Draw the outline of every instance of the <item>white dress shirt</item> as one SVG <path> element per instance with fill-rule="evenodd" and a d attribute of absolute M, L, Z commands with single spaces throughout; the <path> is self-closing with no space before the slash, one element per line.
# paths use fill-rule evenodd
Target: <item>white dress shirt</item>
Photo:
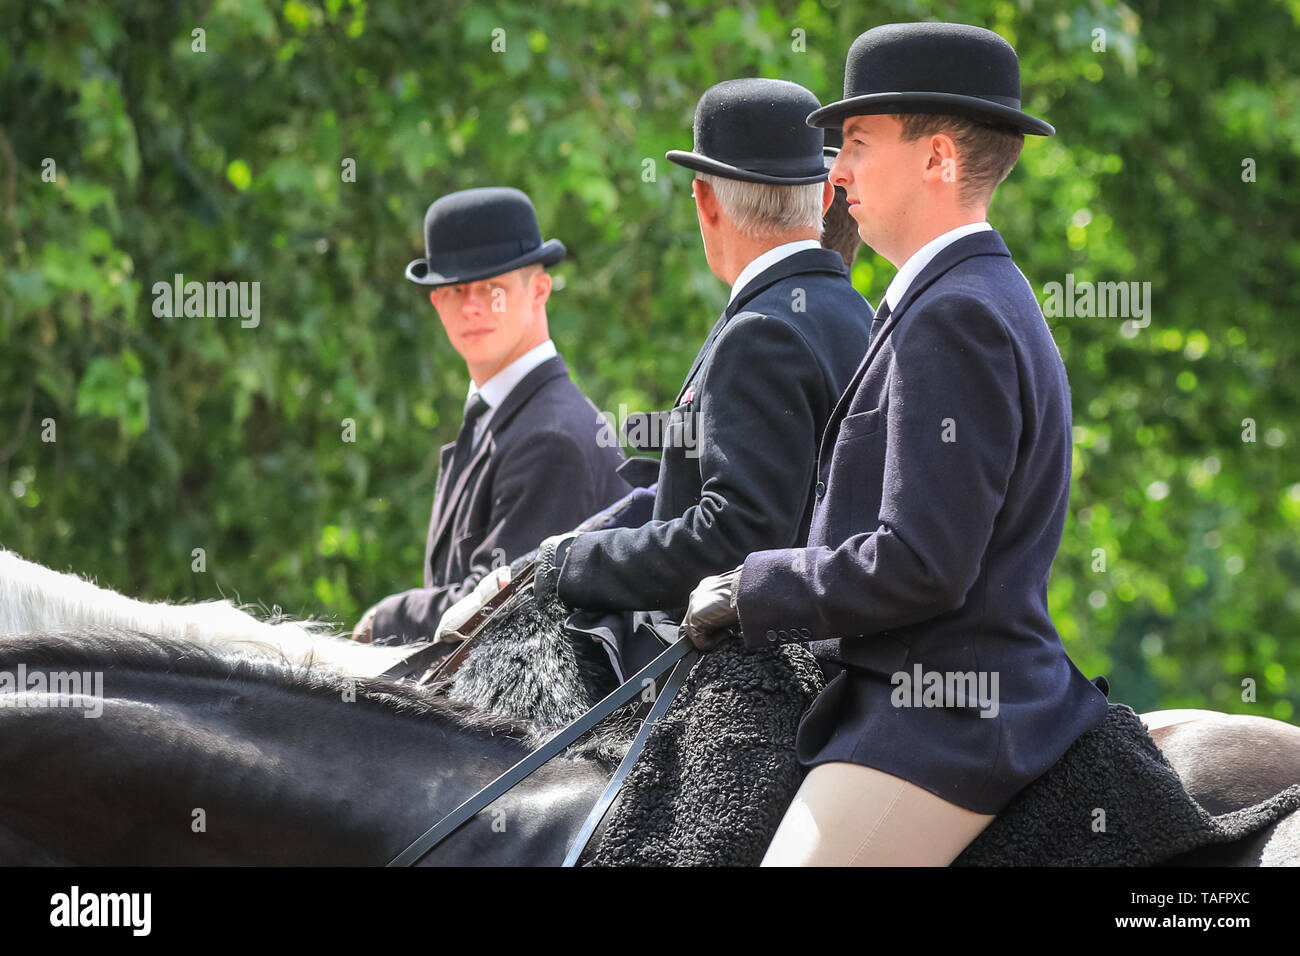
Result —
<path fill-rule="evenodd" d="M 940 252 L 950 244 L 968 235 L 992 230 L 991 224 L 985 221 L 963 225 L 942 234 L 929 241 L 909 257 L 899 270 L 887 288 L 884 298 L 891 313 L 895 310 L 912 282 L 916 277 L 934 258 Z"/>
<path fill-rule="evenodd" d="M 786 243 L 772 248 L 762 253 L 745 266 L 732 285 L 729 302 L 733 301 L 749 282 L 776 263 L 799 252 L 809 249 L 819 249 L 823 248 L 818 240 L 806 239 Z"/>
<path fill-rule="evenodd" d="M 471 380 L 467 394 L 466 403 L 478 392 L 489 407 L 475 423 L 473 445 L 476 446 L 493 414 L 514 388 L 530 372 L 543 362 L 559 354 L 552 339 L 548 339 L 519 357 L 489 379 L 480 388 Z"/>

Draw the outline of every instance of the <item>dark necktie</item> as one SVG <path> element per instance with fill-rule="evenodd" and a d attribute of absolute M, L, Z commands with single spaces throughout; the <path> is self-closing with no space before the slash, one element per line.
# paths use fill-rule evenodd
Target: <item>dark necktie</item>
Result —
<path fill-rule="evenodd" d="M 882 327 L 887 321 L 890 315 L 890 308 L 886 300 L 882 297 L 881 304 L 875 314 L 869 333 L 868 347 L 871 344 Z"/>
<path fill-rule="evenodd" d="M 466 402 L 463 420 L 456 441 L 451 462 L 451 476 L 454 480 L 467 465 L 473 449 L 475 425 L 478 420 L 490 407 L 478 391 Z"/>

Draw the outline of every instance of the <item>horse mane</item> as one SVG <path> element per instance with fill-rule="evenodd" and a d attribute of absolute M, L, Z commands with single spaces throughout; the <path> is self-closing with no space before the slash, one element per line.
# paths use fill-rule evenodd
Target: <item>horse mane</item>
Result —
<path fill-rule="evenodd" d="M 348 676 L 331 670 L 293 661 L 268 649 L 234 646 L 228 651 L 214 645 L 117 628 L 94 627 L 71 631 L 54 631 L 0 638 L 0 669 L 11 669 L 22 663 L 29 670 L 127 670 L 258 684 L 296 693 L 339 700 L 350 691 L 356 703 L 406 716 L 446 719 L 467 730 L 488 735 L 508 735 L 527 743 L 546 735 L 522 721 L 508 719 L 452 701 L 422 685 L 379 677 Z"/>

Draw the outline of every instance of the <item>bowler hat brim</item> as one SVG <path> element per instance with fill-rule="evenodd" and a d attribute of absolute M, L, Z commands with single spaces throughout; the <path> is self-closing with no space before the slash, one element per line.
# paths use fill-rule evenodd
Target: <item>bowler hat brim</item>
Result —
<path fill-rule="evenodd" d="M 536 263 L 548 266 L 556 264 L 566 256 L 566 249 L 560 240 L 552 239 L 544 242 L 537 248 L 504 263 L 490 264 L 464 271 L 455 275 L 447 275 L 429 270 L 427 259 L 421 258 L 411 261 L 406 268 L 405 275 L 410 281 L 427 286 L 443 286 L 478 281 L 509 272 Z"/>
<path fill-rule="evenodd" d="M 695 152 L 680 150 L 671 150 L 665 154 L 667 159 L 676 164 L 695 171 L 741 181 L 778 185 L 804 185 L 824 181 L 827 177 L 825 169 L 818 173 L 789 177 L 776 176 L 725 163 Z"/>
<path fill-rule="evenodd" d="M 832 103 L 808 115 L 807 121 L 810 126 L 823 128 L 838 125 L 851 116 L 912 113 L 951 114 L 965 116 L 991 124 L 1009 126 L 1025 134 L 1048 136 L 1056 134 L 1053 126 L 1016 108 L 989 101 L 983 98 L 951 93 L 917 91 L 913 92 L 887 92 L 867 94 L 851 97 Z"/>

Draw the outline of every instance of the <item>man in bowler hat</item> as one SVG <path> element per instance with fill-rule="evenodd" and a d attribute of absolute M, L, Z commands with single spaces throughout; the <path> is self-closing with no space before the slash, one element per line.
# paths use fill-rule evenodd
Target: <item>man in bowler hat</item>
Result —
<path fill-rule="evenodd" d="M 834 406 L 866 348 L 872 310 L 851 285 L 841 254 L 820 246 L 822 218 L 831 202 L 822 131 L 807 126 L 805 116 L 820 105 L 814 95 L 797 84 L 771 79 L 737 79 L 707 89 L 696 107 L 693 151 L 670 151 L 666 158 L 697 173 L 692 185 L 705 253 L 711 271 L 730 287 L 729 299 L 684 380 L 668 418 L 651 519 L 636 527 L 607 528 L 551 538 L 539 547 L 535 588 L 541 600 L 554 593 L 564 605 L 583 610 L 581 630 L 605 644 L 625 676 L 661 650 L 662 626 L 674 637 L 689 593 L 701 577 L 733 566 L 751 550 L 792 546 L 806 537 L 812 507 L 816 444 Z"/>
<path fill-rule="evenodd" d="M 1106 715 L 1107 699 L 1070 661 L 1047 611 L 1047 581 L 1067 515 L 1072 451 L 1070 391 L 1063 363 L 1030 286 L 985 218 L 992 193 L 1014 165 L 1026 134 L 1052 135 L 1052 126 L 1020 110 L 1019 61 L 1009 43 L 990 31 L 957 24 L 923 23 L 881 26 L 860 35 L 849 50 L 843 99 L 811 114 L 810 124 L 842 127 L 843 145 L 829 178 L 844 189 L 863 240 L 899 268 L 879 308 L 871 346 L 831 418 L 820 448 L 816 507 L 806 547 L 751 553 L 735 571 L 704 580 L 693 594 L 682 631 L 700 646 L 712 646 L 736 622 L 748 647 L 807 641 L 832 678 L 800 723 L 796 750 L 809 773 L 769 847 L 765 864 L 948 865 L 1030 781 Z"/>
<path fill-rule="evenodd" d="M 624 458 L 605 419 L 575 385 L 548 332 L 547 306 L 553 282 L 545 269 L 564 258 L 565 248 L 557 239 L 542 241 L 532 203 L 524 193 L 510 188 L 478 188 L 448 194 L 429 206 L 425 219 L 426 255 L 408 264 L 406 278 L 431 289 L 430 297 L 452 345 L 466 362 L 470 379 L 464 417 L 456 441 L 443 447 L 426 544 L 423 586 L 387 597 L 370 609 L 353 632 L 356 639 L 398 644 L 435 637 L 442 617 L 454 603 L 468 617 L 467 603 L 486 601 L 508 578 L 509 564 L 549 535 L 574 527 L 584 518 L 620 498 L 630 487 L 616 473 Z"/>

